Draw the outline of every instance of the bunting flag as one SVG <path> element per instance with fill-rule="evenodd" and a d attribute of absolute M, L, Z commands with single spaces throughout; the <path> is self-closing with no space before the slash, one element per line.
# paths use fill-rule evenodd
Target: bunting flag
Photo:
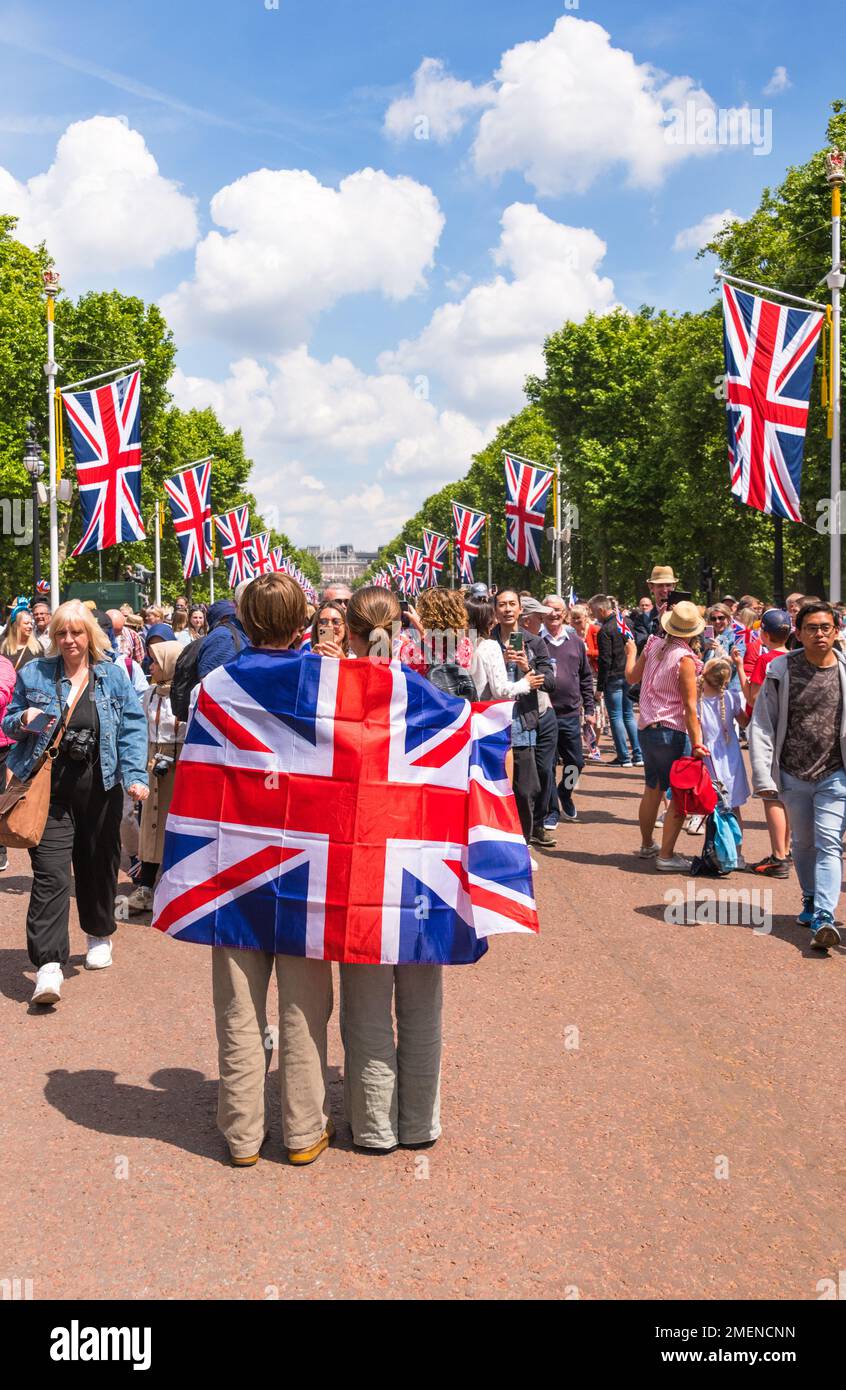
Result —
<path fill-rule="evenodd" d="M 423 586 L 424 572 L 422 551 L 417 547 L 407 544 L 406 551 L 407 564 L 406 581 L 407 595 L 413 598 L 417 596 Z"/>
<path fill-rule="evenodd" d="M 181 551 L 184 579 L 191 579 L 205 572 L 212 565 L 211 535 L 212 531 L 210 493 L 211 463 L 210 459 L 163 479 L 168 497 L 173 523 Z"/>
<path fill-rule="evenodd" d="M 269 533 L 265 532 L 252 537 L 252 546 L 251 557 L 253 570 L 256 577 L 273 571 L 274 565 L 271 551 Z"/>
<path fill-rule="evenodd" d="M 490 935 L 516 932 L 534 936 L 538 930 L 530 862 L 506 768 L 513 703 L 471 704 L 443 692 L 400 662 L 340 661 L 295 651 L 268 654 L 248 649 L 203 680 L 178 762 L 152 926 L 181 941 L 359 964 L 458 964 L 474 962 L 485 952 Z"/>
<path fill-rule="evenodd" d="M 136 371 L 95 389 L 62 394 L 71 436 L 82 516 L 82 537 L 72 552 L 74 556 L 105 549 L 122 542 L 142 541 L 146 536 L 141 514 L 140 371 Z"/>
<path fill-rule="evenodd" d="M 447 551 L 449 542 L 447 538 L 439 533 L 423 528 L 423 549 L 422 553 L 423 575 L 423 588 L 436 587 L 439 583 L 439 576 L 444 567 L 444 557 Z"/>
<path fill-rule="evenodd" d="M 453 501 L 452 505 L 460 576 L 464 583 L 471 584 L 474 580 L 474 565 L 479 553 L 478 537 L 486 521 L 486 515 Z"/>
<path fill-rule="evenodd" d="M 504 460 L 506 495 L 506 551 L 508 559 L 518 564 L 541 570 L 538 542 L 544 530 L 546 507 L 554 476 L 554 472 L 504 451 Z"/>
<path fill-rule="evenodd" d="M 742 502 L 765 513 L 800 522 L 801 473 L 814 361 L 825 315 L 820 312 L 781 305 L 743 291 L 723 281 L 723 301 L 726 402 L 731 493 Z"/>
<path fill-rule="evenodd" d="M 215 524 L 221 540 L 221 552 L 227 567 L 228 580 L 231 588 L 235 588 L 242 581 L 252 579 L 255 573 L 252 561 L 252 538 L 250 534 L 249 507 L 244 505 L 214 518 Z"/>

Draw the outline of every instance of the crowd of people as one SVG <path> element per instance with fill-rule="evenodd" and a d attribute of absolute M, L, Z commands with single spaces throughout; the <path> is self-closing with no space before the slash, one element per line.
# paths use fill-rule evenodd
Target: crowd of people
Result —
<path fill-rule="evenodd" d="M 750 796 L 761 798 L 770 842 L 769 855 L 737 866 L 763 878 L 797 876 L 803 903 L 798 917 L 820 951 L 841 944 L 834 918 L 841 889 L 842 840 L 846 823 L 846 666 L 843 607 L 794 592 L 781 609 L 747 594 L 701 608 L 682 590 L 671 566 L 655 565 L 645 585 L 649 592 L 629 608 L 607 593 L 586 602 L 475 583 L 462 590 L 433 587 L 407 603 L 381 587 L 329 586 L 313 608 L 291 578 L 276 574 L 248 582 L 207 609 L 180 596 L 170 606 L 98 611 L 92 602 L 14 599 L 0 639 L 0 781 L 25 783 L 50 758 L 50 806 L 41 840 L 30 850 L 32 884 L 26 922 L 28 955 L 36 972 L 33 1006 L 57 1005 L 69 956 L 69 907 L 73 882 L 90 971 L 111 966 L 121 861 L 132 882 L 125 909 L 135 914 L 149 913 L 162 862 L 165 827 L 192 698 L 212 671 L 257 651 L 312 652 L 329 661 L 398 659 L 457 699 L 514 701 L 509 772 L 523 836 L 530 847 L 553 848 L 578 817 L 577 786 L 587 760 L 604 761 L 600 738 L 609 735 L 614 768 L 643 770 L 636 855 L 665 874 L 691 874 L 695 860 L 676 851 L 683 829 L 695 833 L 673 788 L 673 771 L 685 758 L 699 760 L 740 828 Z M 219 1118 L 235 1166 L 254 1164 L 264 1139 L 265 1001 L 274 966 L 279 986 L 283 1127 L 291 1163 L 310 1163 L 333 1137 L 326 1101 L 326 1028 L 333 1004 L 329 963 L 216 948 L 213 974 L 221 1076 Z M 346 1109 L 358 1147 L 375 1153 L 433 1143 L 439 1135 L 442 967 L 415 965 L 341 967 Z"/>

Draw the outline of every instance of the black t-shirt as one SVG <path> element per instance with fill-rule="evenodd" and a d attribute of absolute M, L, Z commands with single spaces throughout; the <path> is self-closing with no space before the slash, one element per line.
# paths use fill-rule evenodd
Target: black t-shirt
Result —
<path fill-rule="evenodd" d="M 77 782 L 82 775 L 91 771 L 99 762 L 99 717 L 94 696 L 94 681 L 90 682 L 77 701 L 67 723 L 53 768 L 52 796 L 61 796 L 62 790 Z M 94 758 L 83 759 L 70 758 L 68 737 L 84 731 L 93 731 L 96 741 Z"/>

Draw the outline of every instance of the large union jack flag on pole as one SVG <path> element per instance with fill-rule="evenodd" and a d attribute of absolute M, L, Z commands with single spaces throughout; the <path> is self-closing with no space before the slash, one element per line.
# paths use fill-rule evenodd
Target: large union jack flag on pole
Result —
<path fill-rule="evenodd" d="M 506 552 L 509 559 L 521 565 L 532 566 L 540 572 L 541 565 L 537 543 L 544 530 L 547 503 L 554 475 L 552 471 L 504 451 L 506 495 Z"/>
<path fill-rule="evenodd" d="M 184 578 L 188 580 L 205 572 L 212 565 L 210 484 L 212 459 L 208 459 L 164 479 L 164 486 L 168 496 L 174 527 L 181 550 Z"/>
<path fill-rule="evenodd" d="M 406 593 L 412 598 L 417 596 L 423 586 L 424 580 L 423 554 L 419 548 L 408 544 L 406 550 L 407 563 L 406 580 Z"/>
<path fill-rule="evenodd" d="M 274 562 L 269 533 L 265 532 L 252 537 L 252 550 L 251 554 L 254 576 L 259 576 L 274 571 Z"/>
<path fill-rule="evenodd" d="M 480 546 L 478 538 L 487 518 L 485 513 L 481 513 L 453 501 L 452 506 L 460 576 L 463 582 L 470 584 L 474 579 L 474 567 Z"/>
<path fill-rule="evenodd" d="M 529 859 L 505 766 L 513 704 L 472 705 L 445 694 L 397 661 L 385 666 L 288 651 L 246 651 L 203 681 L 177 768 L 152 925 L 183 941 L 357 963 L 469 963 L 485 952 L 487 936 L 538 930 Z"/>
<path fill-rule="evenodd" d="M 822 313 L 778 304 L 745 292 L 724 281 L 723 296 L 728 448 L 732 495 L 763 512 L 800 522 L 801 473 L 814 361 L 824 317 Z"/>
<path fill-rule="evenodd" d="M 105 549 L 119 543 L 146 539 L 141 513 L 140 371 L 136 370 L 104 386 L 91 390 L 62 394 L 71 435 L 82 514 L 82 537 L 72 552 L 74 556 Z"/>
<path fill-rule="evenodd" d="M 241 582 L 255 577 L 253 562 L 253 539 L 250 534 L 249 507 L 245 504 L 213 519 L 221 541 L 221 551 L 227 566 L 228 581 L 232 589 Z"/>
<path fill-rule="evenodd" d="M 441 534 L 424 528 L 423 535 L 422 563 L 423 569 L 423 587 L 428 588 L 437 586 L 439 582 L 439 576 L 444 567 L 444 556 L 448 548 L 448 539 Z"/>

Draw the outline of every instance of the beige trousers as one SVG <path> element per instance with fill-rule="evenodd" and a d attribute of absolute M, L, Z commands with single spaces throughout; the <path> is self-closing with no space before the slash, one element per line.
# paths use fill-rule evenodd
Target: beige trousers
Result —
<path fill-rule="evenodd" d="M 443 967 L 436 965 L 340 965 L 341 992 L 341 1030 L 345 1052 L 345 1111 L 357 1145 L 381 1148 L 431 1141 L 440 1135 L 440 1076 Z M 397 1030 L 395 1041 L 391 1002 L 395 1000 Z"/>
<path fill-rule="evenodd" d="M 265 1100 L 265 1079 L 272 1055 L 272 1036 L 268 1033 L 266 1010 L 268 985 L 275 965 L 279 997 L 279 1070 L 284 1144 L 289 1149 L 309 1148 L 321 1138 L 329 1117 L 326 1081 L 327 1027 L 334 1003 L 330 962 L 247 950 L 218 947 L 212 949 L 213 990 L 220 1069 L 218 1123 L 235 1158 L 257 1155 L 267 1131 Z"/>

